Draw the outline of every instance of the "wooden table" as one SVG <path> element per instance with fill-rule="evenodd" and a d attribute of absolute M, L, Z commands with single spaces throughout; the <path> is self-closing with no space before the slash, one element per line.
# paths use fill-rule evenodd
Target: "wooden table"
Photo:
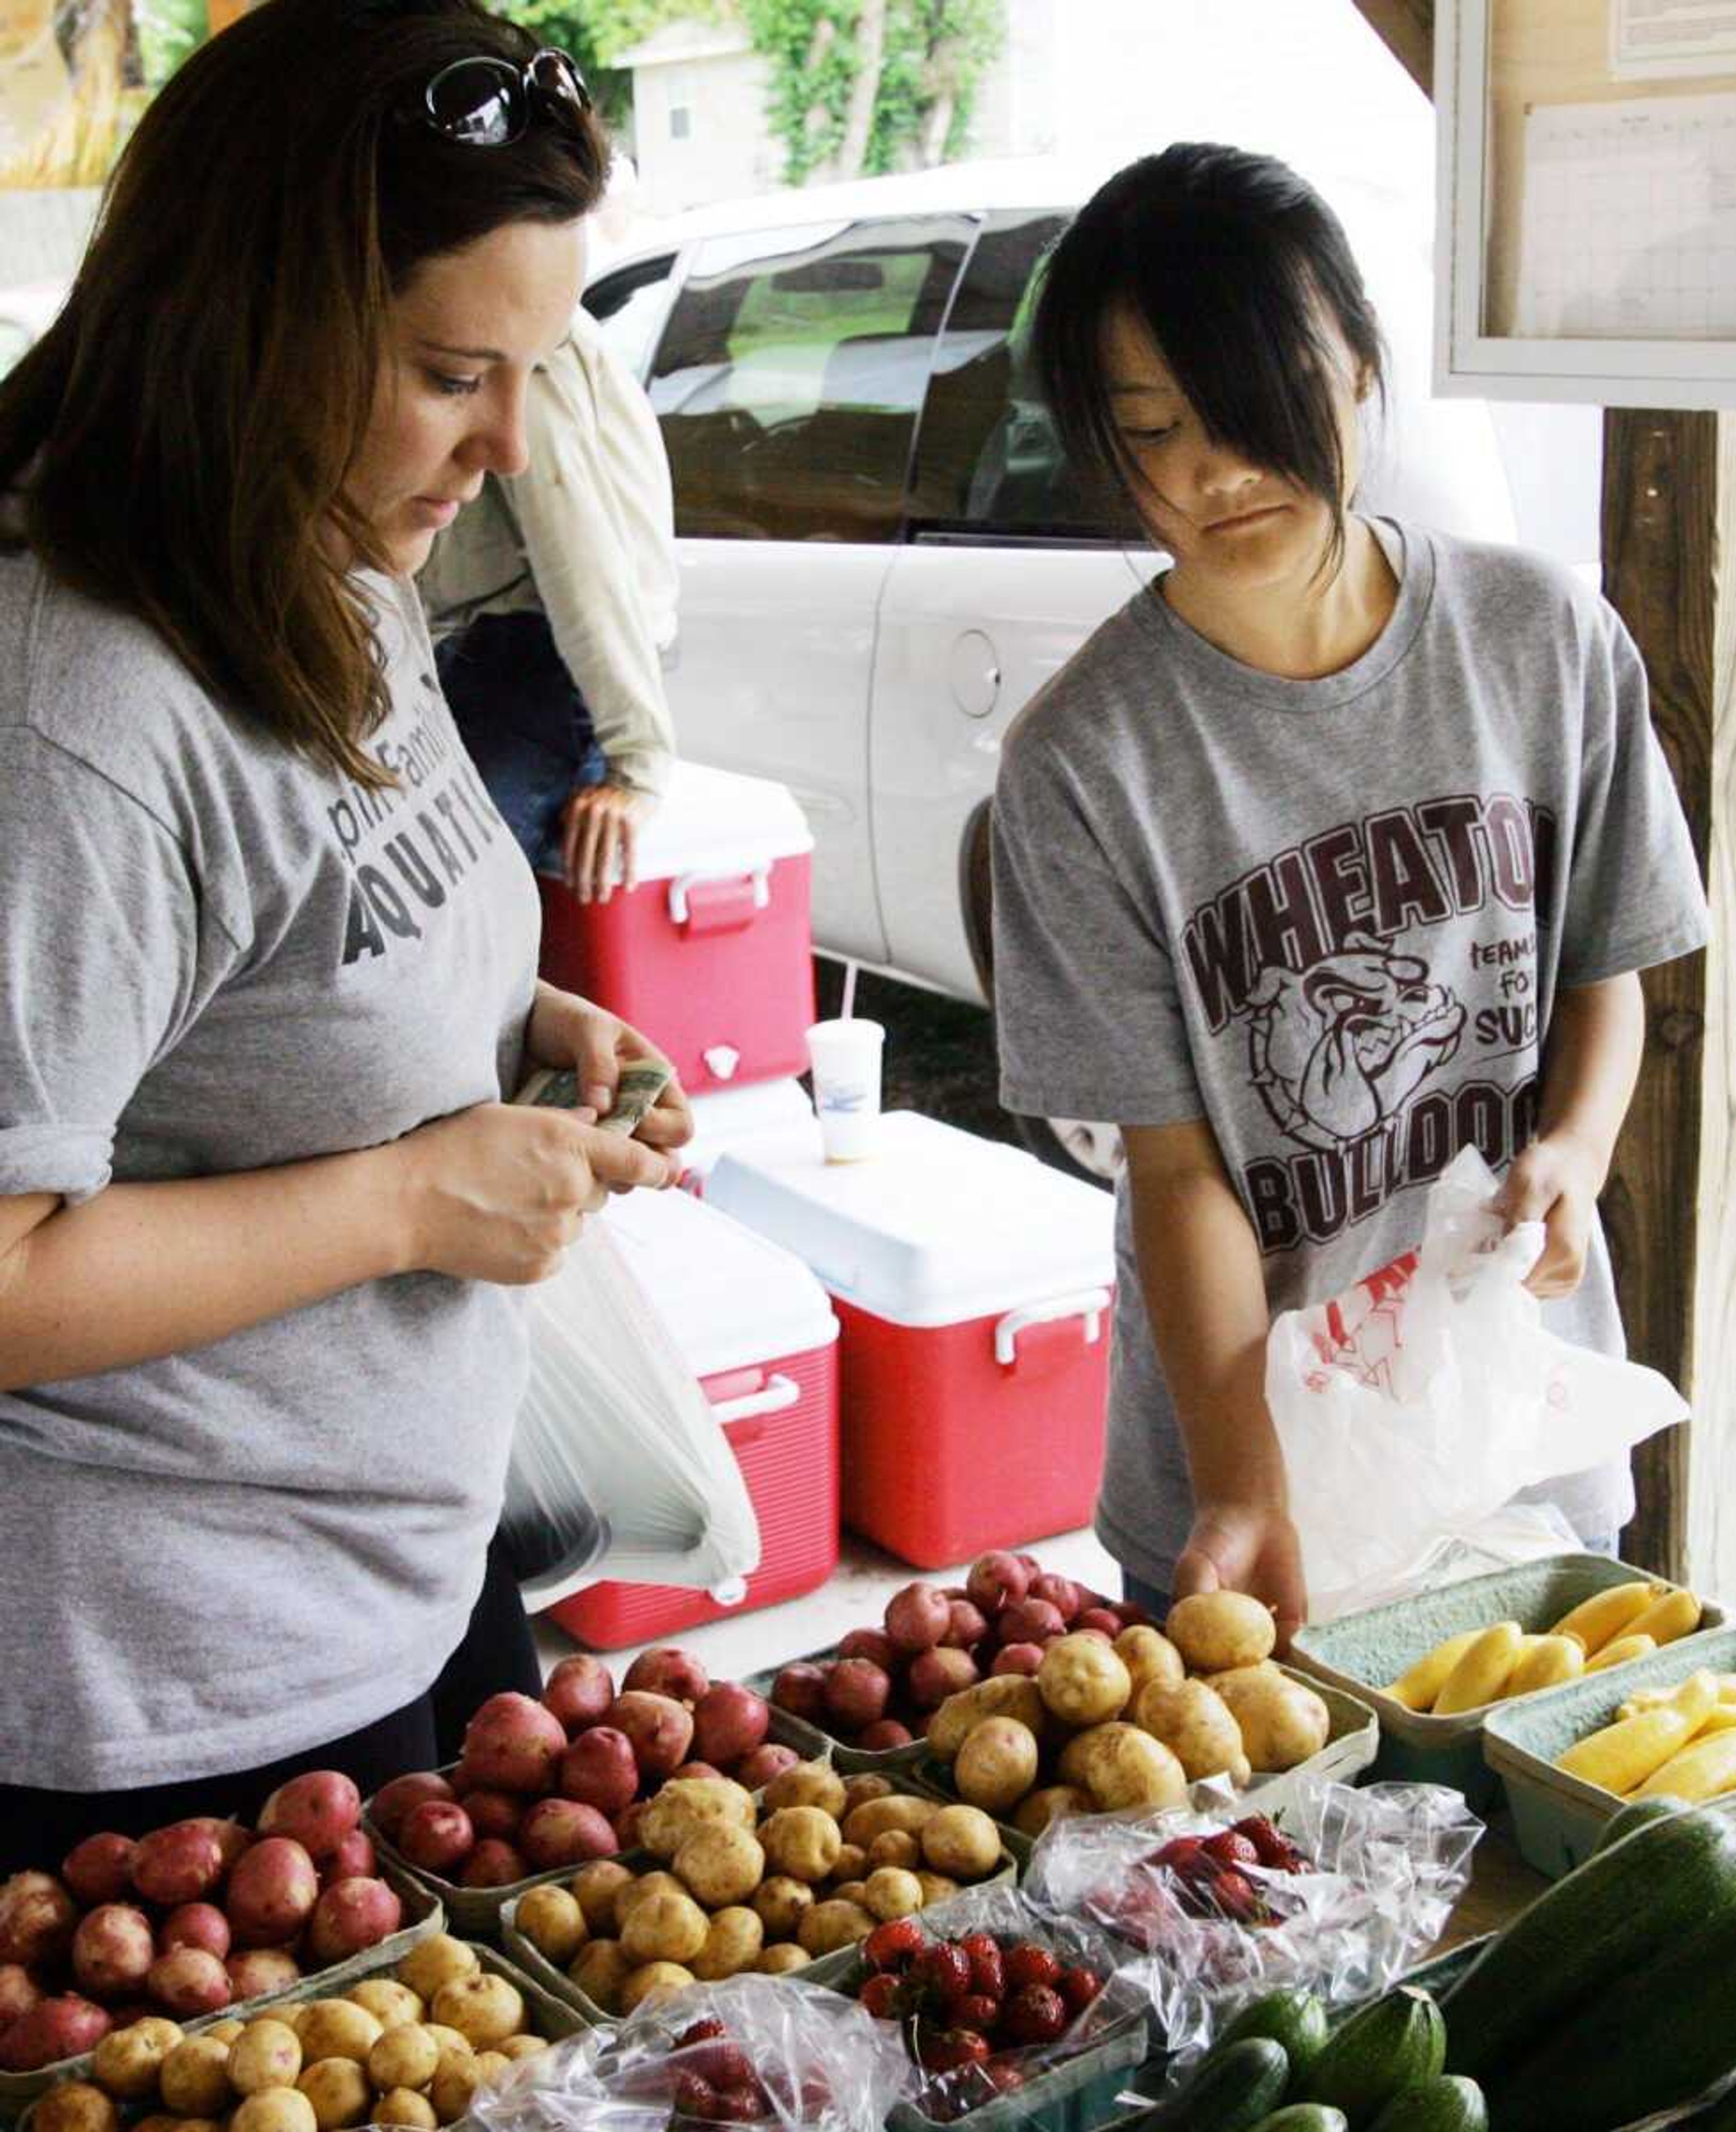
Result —
<path fill-rule="evenodd" d="M 1471 1881 L 1433 1952 L 1444 1953 L 1467 1940 L 1500 1928 L 1552 1884 L 1522 1860 L 1502 1817 L 1497 1818 L 1488 1828 L 1473 1853 Z"/>

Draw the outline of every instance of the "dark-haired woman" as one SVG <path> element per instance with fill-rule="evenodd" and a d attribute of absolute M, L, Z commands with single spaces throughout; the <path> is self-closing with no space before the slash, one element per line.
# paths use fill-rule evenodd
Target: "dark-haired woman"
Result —
<path fill-rule="evenodd" d="M 1005 1102 L 1024 1112 L 1117 1120 L 1126 1145 L 1110 1440 L 1097 1527 L 1137 1597 L 1240 1587 L 1268 1600 L 1288 1634 L 1307 1606 L 1280 1452 L 1264 1397 L 1264 1347 L 1274 1313 L 1335 1294 L 1417 1243 L 1428 1184 L 1469 1144 L 1503 1173 L 1505 1216 L 1544 1222 L 1548 1241 L 1528 1283 L 1565 1337 L 1619 1352 L 1623 1336 L 1595 1202 L 1636 1078 L 1644 1035 L 1639 970 L 1700 946 L 1707 926 L 1699 872 L 1672 783 L 1649 723 L 1642 665 L 1614 612 L 1571 575 L 1540 559 L 1356 513 L 1363 423 L 1382 402 L 1382 339 L 1340 226 L 1316 193 L 1280 163 L 1223 146 L 1182 144 L 1122 170 L 1080 213 L 1049 263 L 1033 335 L 1043 384 L 1071 450 L 1112 474 L 1172 565 L 1101 629 L 1025 712 L 1007 742 L 995 801 L 995 970 Z M 1588 1541 L 1610 1547 L 1633 1501 L 1620 1468 L 1574 1474 L 1546 1490 Z"/>
<path fill-rule="evenodd" d="M 664 1184 L 688 1123 L 677 1095 L 628 1143 L 593 1129 L 635 1036 L 536 978 L 537 899 L 531 876 L 463 753 L 439 692 L 410 574 L 487 473 L 520 466 L 526 379 L 563 334 L 579 289 L 579 221 L 599 194 L 605 151 L 572 64 L 464 0 L 403 7 L 271 0 L 193 57 L 141 122 L 63 315 L 0 392 L 0 1862 L 52 1862 L 82 1833 L 252 1808 L 288 1769 L 335 1763 L 363 1785 L 442 1758 L 468 1687 L 536 1683 L 516 1594 L 485 1568 L 526 1360 L 516 1285 L 543 1279 L 607 1190 Z M 565 1114 L 508 1106 L 526 1061 L 578 1066 L 591 1111 Z"/>

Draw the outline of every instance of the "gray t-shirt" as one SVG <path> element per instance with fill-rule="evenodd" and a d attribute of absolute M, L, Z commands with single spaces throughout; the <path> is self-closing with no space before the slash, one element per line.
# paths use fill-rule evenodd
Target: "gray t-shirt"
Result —
<path fill-rule="evenodd" d="M 419 605 L 408 587 L 365 577 L 393 708 L 370 747 L 400 782 L 367 792 L 214 704 L 152 631 L 55 583 L 26 555 L 0 562 L 0 1194 L 52 1191 L 78 1203 L 118 1182 L 223 1175 L 382 1143 L 516 1087 L 535 984 L 540 913 L 532 876 L 469 765 L 438 688 Z M 344 1736 L 420 1693 L 459 1641 L 480 1586 L 525 1368 L 521 1315 L 509 1290 L 423 1272 L 363 1284 L 195 1351 L 0 1397 L 0 1781 L 68 1789 L 129 1788 L 255 1766 Z"/>
<path fill-rule="evenodd" d="M 1271 1312 L 1325 1299 L 1420 1241 L 1427 1184 L 1469 1143 L 1501 1172 L 1534 1134 L 1542 1044 L 1556 993 L 1674 958 L 1705 942 L 1707 914 L 1686 825 L 1648 717 L 1643 666 L 1614 612 L 1569 574 L 1531 555 L 1374 521 L 1402 586 L 1378 641 L 1347 670 L 1319 680 L 1289 680 L 1247 667 L 1206 641 L 1151 590 L 1109 620 L 1024 713 L 1008 738 L 995 799 L 995 972 L 1004 1103 L 1019 1112 L 1155 1126 L 1206 1118 L 1260 1241 Z M 1096 1523 L 1105 1546 L 1139 1577 L 1167 1588 L 1192 1519 L 1185 1453 L 1141 1300 L 1125 1185 L 1108 1449 Z M 1623 1345 L 1608 1252 L 1599 1232 L 1580 1290 L 1545 1311 L 1562 1337 L 1615 1354 Z M 1614 1531 L 1633 1513 L 1632 1481 L 1621 1467 L 1573 1476 L 1545 1491 L 1586 1537 Z"/>

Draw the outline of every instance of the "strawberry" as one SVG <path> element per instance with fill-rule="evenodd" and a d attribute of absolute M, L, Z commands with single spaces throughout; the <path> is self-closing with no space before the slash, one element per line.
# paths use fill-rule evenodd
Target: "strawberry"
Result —
<path fill-rule="evenodd" d="M 751 2060 L 746 2051 L 733 2042 L 708 2039 L 693 2047 L 692 2068 L 722 2094 L 725 2090 L 732 2091 L 755 2085 L 755 2077 Z"/>
<path fill-rule="evenodd" d="M 1262 1898 L 1253 1885 L 1241 1872 L 1225 1870 L 1209 1887 L 1209 1898 L 1220 1914 L 1233 1921 L 1244 1923 L 1254 1921 L 1264 1909 Z"/>
<path fill-rule="evenodd" d="M 983 2068 L 984 2075 L 998 2094 L 1014 2092 L 1024 2084 L 1025 2075 L 1022 2068 L 1006 2059 L 992 2061 Z"/>
<path fill-rule="evenodd" d="M 1173 1838 L 1156 1850 L 1145 1855 L 1142 1863 L 1179 1870 L 1202 1850 L 1205 1839 L 1198 1835 Z"/>
<path fill-rule="evenodd" d="M 1293 1855 L 1293 1847 L 1268 1816 L 1250 1814 L 1235 1823 L 1232 1832 L 1243 1837 L 1251 1844 L 1259 1863 L 1288 1870 L 1288 1859 Z"/>
<path fill-rule="evenodd" d="M 1060 1973 L 1062 1965 L 1054 1953 L 1034 1942 L 1025 1942 L 1014 1946 L 1005 1957 L 1005 1986 L 1009 1993 L 1016 1993 L 1025 1986 L 1038 1986 L 1053 1989 Z"/>
<path fill-rule="evenodd" d="M 719 2120 L 726 2124 L 737 2124 L 761 2120 L 771 2115 L 770 2106 L 763 2091 L 755 2084 L 729 2087 L 718 2091 L 717 2100 Z"/>
<path fill-rule="evenodd" d="M 970 1957 L 971 1975 L 971 1992 L 984 1995 L 998 2001 L 1005 1993 L 1005 1965 L 1001 1950 L 993 1935 L 985 1931 L 965 1934 L 957 1943 Z"/>
<path fill-rule="evenodd" d="M 1000 2002 L 990 1995 L 971 1991 L 949 2002 L 945 2008 L 944 2019 L 947 2027 L 974 2030 L 985 2034 L 994 2028 L 1000 2011 Z"/>
<path fill-rule="evenodd" d="M 677 2080 L 674 2095 L 674 2106 L 679 2115 L 705 2122 L 717 2121 L 719 2097 L 711 2084 L 697 2072 L 683 2072 Z"/>
<path fill-rule="evenodd" d="M 713 2018 L 698 2021 L 690 2025 L 677 2039 L 674 2048 L 679 2049 L 685 2048 L 701 2042 L 723 2038 L 727 2033 L 724 2023 L 720 2019 Z"/>
<path fill-rule="evenodd" d="M 1075 1966 L 1062 1970 L 1056 1987 L 1072 2012 L 1077 2014 L 1097 1996 L 1102 1989 L 1102 1981 L 1095 1971 L 1083 1966 Z"/>
<path fill-rule="evenodd" d="M 955 2029 L 930 2029 L 918 2038 L 917 2052 L 919 2062 L 930 2072 L 947 2072 L 985 2062 L 990 2053 L 985 2038 L 975 2031 Z"/>
<path fill-rule="evenodd" d="M 929 1989 L 943 2001 L 964 1995 L 971 1989 L 971 1967 L 970 1955 L 952 1942 L 937 1942 L 923 1946 L 910 1964 L 910 1979 Z"/>
<path fill-rule="evenodd" d="M 883 1971 L 871 1976 L 864 1985 L 859 1995 L 861 2003 L 877 2019 L 897 2020 L 904 2011 L 906 1992 L 904 1985 L 895 1974 Z"/>
<path fill-rule="evenodd" d="M 1263 1862 L 1259 1848 L 1251 1837 L 1231 1827 L 1206 1838 L 1201 1846 L 1201 1852 L 1224 1866 L 1237 1868 Z"/>
<path fill-rule="evenodd" d="M 863 1957 L 871 1970 L 879 1971 L 901 1971 L 925 1945 L 923 1929 L 914 1918 L 906 1917 L 879 1924 L 862 1942 Z"/>
<path fill-rule="evenodd" d="M 1024 2044 L 1042 2044 L 1053 2042 L 1065 2031 L 1071 2017 L 1066 2003 L 1058 1991 L 1045 1985 L 1030 1982 L 1015 1991 L 1003 2009 L 1002 2031 L 1009 2041 Z"/>

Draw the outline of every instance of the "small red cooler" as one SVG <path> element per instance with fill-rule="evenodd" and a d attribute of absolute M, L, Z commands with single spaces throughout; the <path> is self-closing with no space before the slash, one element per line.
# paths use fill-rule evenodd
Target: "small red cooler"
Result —
<path fill-rule="evenodd" d="M 839 1545 L 838 1324 L 822 1287 L 800 1260 L 691 1196 L 672 1191 L 635 1193 L 612 1202 L 602 1218 L 712 1402 L 740 1465 L 760 1526 L 761 1559 L 738 1604 L 724 1606 L 703 1592 L 673 1587 L 602 1581 L 554 1605 L 549 1615 L 573 1636 L 603 1650 L 621 1648 L 806 1592 L 827 1581 L 837 1563 Z"/>
<path fill-rule="evenodd" d="M 580 903 L 558 877 L 539 876 L 543 905 L 542 976 L 599 1003 L 638 1029 L 669 1054 L 689 1094 L 801 1073 L 807 1068 L 806 1031 L 815 1018 L 810 916 L 813 837 L 794 797 L 781 785 L 679 762 L 666 798 L 640 833 L 638 887 L 602 902 Z"/>
<path fill-rule="evenodd" d="M 904 1111 L 883 1116 L 877 1153 L 861 1163 L 827 1164 L 817 1131 L 724 1153 L 712 1173 L 706 1200 L 802 1257 L 831 1290 L 842 1324 L 843 1517 L 846 1524 L 909 1563 L 930 1569 L 1086 1525 L 1092 1512 L 1102 1466 L 1115 1260 L 1113 1196 L 1047 1168 L 1029 1155 Z"/>

